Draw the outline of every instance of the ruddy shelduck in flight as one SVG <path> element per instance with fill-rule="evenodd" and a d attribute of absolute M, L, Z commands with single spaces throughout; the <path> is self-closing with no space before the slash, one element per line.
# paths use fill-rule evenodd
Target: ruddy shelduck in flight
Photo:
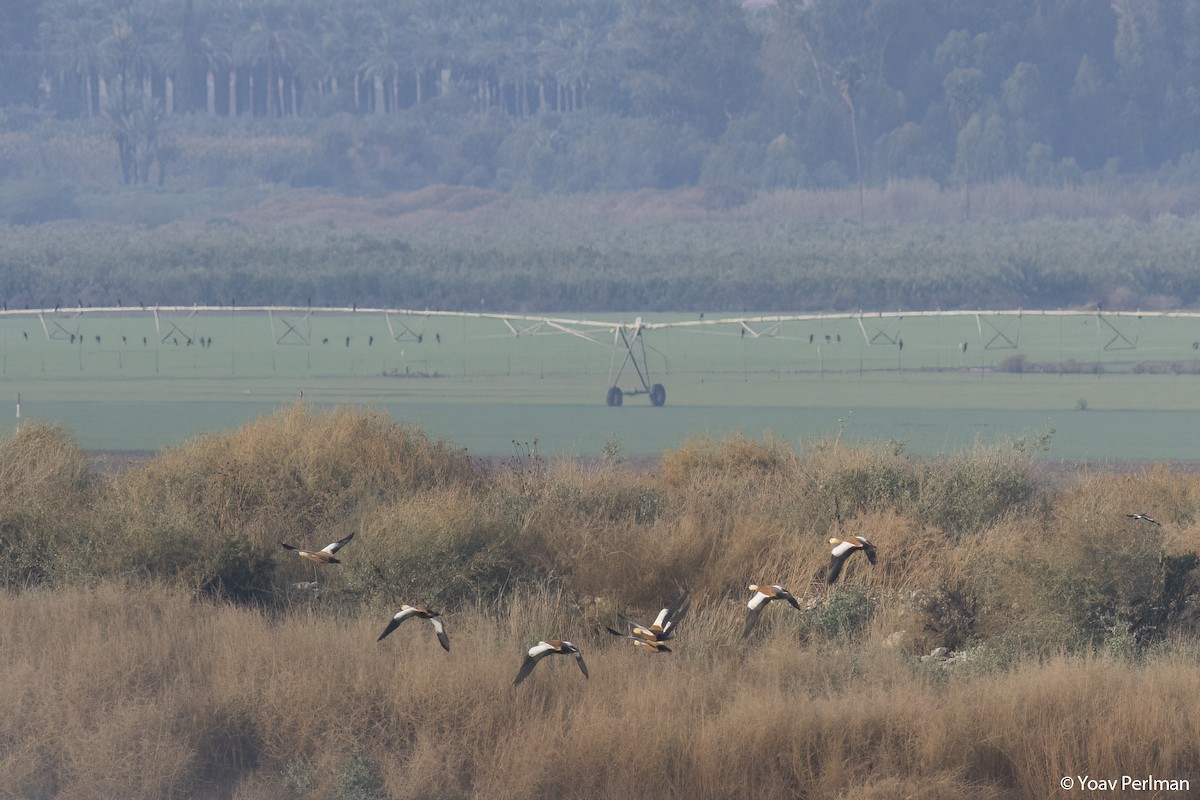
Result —
<path fill-rule="evenodd" d="M 870 564 L 874 565 L 877 559 L 875 546 L 863 536 L 854 536 L 843 538 L 834 537 L 829 539 L 829 543 L 835 546 L 832 550 L 826 578 L 826 584 L 833 584 L 837 579 L 846 560 L 855 552 L 860 550 L 864 552 Z"/>
<path fill-rule="evenodd" d="M 314 551 L 296 547 L 280 541 L 281 546 L 287 550 L 294 552 L 299 556 L 312 562 L 314 566 L 314 582 L 317 576 L 316 567 L 320 565 L 335 564 L 341 564 L 340 560 L 333 556 L 350 541 L 354 535 L 353 531 L 344 538 L 329 544 L 320 550 Z"/>
<path fill-rule="evenodd" d="M 747 637 L 753 629 L 762 610 L 768 603 L 774 600 L 782 600 L 790 604 L 794 608 L 800 611 L 800 606 L 796 598 L 784 587 L 780 585 L 766 585 L 750 584 L 748 587 L 754 594 L 747 604 L 749 610 L 747 615 L 743 632 L 743 638 Z"/>
<path fill-rule="evenodd" d="M 587 680 L 588 672 L 579 648 L 571 642 L 563 640 L 544 640 L 539 642 L 529 650 L 513 682 L 514 686 L 520 684 L 543 658 L 551 654 L 574 655 L 581 671 Z"/>
<path fill-rule="evenodd" d="M 421 605 L 416 606 L 404 604 L 399 612 L 397 612 L 380 635 L 376 641 L 382 641 L 406 620 L 414 617 L 422 619 L 428 619 L 432 624 L 441 645 L 446 651 L 450 652 L 450 643 L 439 613 Z"/>
<path fill-rule="evenodd" d="M 632 627 L 632 636 L 648 642 L 665 642 L 673 636 L 675 627 L 686 613 L 688 594 L 686 592 L 669 605 L 661 610 L 652 624 L 648 626 L 642 625 L 623 616 L 620 618 Z M 607 630 L 612 634 L 629 638 L 627 634 L 622 633 L 606 626 Z"/>

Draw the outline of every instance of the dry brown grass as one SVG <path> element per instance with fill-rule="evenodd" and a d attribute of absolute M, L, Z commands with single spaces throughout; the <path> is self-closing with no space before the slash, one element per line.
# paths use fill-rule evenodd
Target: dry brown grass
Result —
<path fill-rule="evenodd" d="M 1078 475 L 1055 486 L 1041 484 L 1027 452 L 990 447 L 939 460 L 914 460 L 895 447 L 844 447 L 835 438 L 797 450 L 777 441 L 699 439 L 665 456 L 659 470 L 533 459 L 485 470 L 453 448 L 371 414 L 292 407 L 237 431 L 196 440 L 119 474 L 97 477 L 63 431 L 33 425 L 0 444 L 1 670 L 12 689 L 0 694 L 0 796 L 33 797 L 587 797 L 1043 797 L 1065 773 L 1187 775 L 1200 756 L 1196 688 L 1200 476 L 1174 468 Z M 623 613 L 644 621 L 686 587 L 693 600 L 670 655 L 648 656 L 602 631 Z M 518 691 L 509 685 L 524 653 L 539 637 L 579 642 L 593 675 L 585 682 L 569 659 L 549 658 Z M 294 587 L 312 577 L 307 564 L 281 550 L 277 539 L 320 545 L 355 531 L 340 565 L 322 568 L 320 593 Z M 444 613 L 454 652 L 443 653 L 427 624 L 414 619 L 379 645 L 374 640 L 402 601 L 429 603 Z M 747 643 L 741 633 L 749 582 L 785 583 L 802 601 L 802 611 L 772 603 Z M 822 581 L 832 535 L 868 535 L 880 551 L 877 567 L 854 555 L 835 588 Z M 939 645 L 959 651 L 951 665 L 918 658 Z M 1134 510 L 1153 514 L 1162 528 L 1126 518 Z"/>
<path fill-rule="evenodd" d="M 1188 776 L 1200 756 L 1200 712 L 1191 700 L 1200 689 L 1200 674 L 1189 659 L 1166 655 L 1145 666 L 1102 657 L 1060 657 L 996 672 L 954 674 L 873 644 L 804 647 L 783 624 L 748 648 L 738 646 L 739 606 L 713 602 L 693 610 L 671 656 L 649 657 L 584 627 L 556 594 L 521 594 L 502 607 L 467 609 L 446 617 L 454 651 L 444 654 L 425 625 L 404 626 L 381 644 L 374 641 L 391 609 L 369 607 L 341 618 L 299 609 L 277 620 L 252 609 L 197 602 L 179 591 L 147 583 L 134 590 L 113 586 L 0 594 L 1 663 L 9 686 L 0 698 L 0 795 L 31 797 L 541 797 L 960 797 L 1011 798 L 1052 796 L 1062 774 Z M 568 659 L 546 661 L 521 688 L 510 685 L 525 647 L 552 634 L 567 635 L 583 647 L 593 679 L 585 681 Z"/>
<path fill-rule="evenodd" d="M 25 425 L 12 437 L 0 441 L 0 585 L 17 586 L 43 582 L 54 576 L 78 576 L 87 557 L 80 535 L 91 494 L 91 483 L 87 458 L 62 428 L 34 423 Z"/>

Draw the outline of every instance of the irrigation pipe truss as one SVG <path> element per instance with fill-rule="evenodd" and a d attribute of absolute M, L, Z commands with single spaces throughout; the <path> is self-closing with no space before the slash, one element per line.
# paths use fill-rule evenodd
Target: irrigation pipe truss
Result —
<path fill-rule="evenodd" d="M 140 306 L 68 307 L 0 310 L 0 317 L 22 316 L 149 313 L 188 314 L 279 313 L 347 313 L 426 317 L 472 318 L 607 328 L 620 325 L 648 330 L 670 328 L 834 320 L 901 319 L 907 317 L 1060 317 L 1088 317 L 1200 319 L 1200 310 L 1150 311 L 1106 311 L 1095 309 L 1067 309 L 957 310 L 822 312 L 793 314 L 726 317 L 666 322 L 643 322 L 639 316 L 634 323 L 617 323 L 610 320 L 597 320 L 518 314 L 356 306 L 238 305 L 170 305 Z"/>

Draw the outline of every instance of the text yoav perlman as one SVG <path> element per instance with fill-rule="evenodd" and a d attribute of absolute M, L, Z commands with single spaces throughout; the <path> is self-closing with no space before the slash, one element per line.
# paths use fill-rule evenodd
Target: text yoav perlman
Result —
<path fill-rule="evenodd" d="M 1142 778 L 1125 775 L 1118 779 L 1100 779 L 1085 775 L 1076 775 L 1073 784 L 1069 778 L 1065 778 L 1062 782 L 1062 787 L 1067 790 L 1076 788 L 1088 791 L 1134 791 L 1181 792 L 1190 790 L 1190 781 L 1186 779 L 1167 779 L 1155 778 L 1152 774 Z"/>

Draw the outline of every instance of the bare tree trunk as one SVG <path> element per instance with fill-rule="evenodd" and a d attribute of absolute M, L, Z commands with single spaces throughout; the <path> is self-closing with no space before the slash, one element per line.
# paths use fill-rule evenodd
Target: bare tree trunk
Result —
<path fill-rule="evenodd" d="M 229 87 L 228 116 L 232 118 L 237 116 L 237 72 L 236 68 L 230 68 L 228 83 Z"/>
<path fill-rule="evenodd" d="M 170 116 L 174 111 L 174 82 L 169 75 L 164 77 L 164 97 L 165 113 Z"/>
<path fill-rule="evenodd" d="M 91 73 L 84 75 L 83 87 L 86 99 L 87 114 L 89 118 L 95 116 L 95 109 L 93 103 Z"/>
<path fill-rule="evenodd" d="M 373 76 L 374 98 L 375 105 L 374 114 L 384 114 L 386 110 L 384 89 L 382 77 L 377 74 Z"/>
<path fill-rule="evenodd" d="M 98 96 L 100 108 L 104 109 L 108 107 L 108 94 L 107 83 L 102 74 L 100 75 L 97 82 L 98 86 Z"/>
<path fill-rule="evenodd" d="M 216 116 L 216 105 L 215 84 L 216 80 L 213 72 L 211 69 L 206 72 L 206 107 L 207 113 L 211 116 Z"/>
<path fill-rule="evenodd" d="M 422 70 L 418 69 L 415 74 L 416 94 L 416 105 L 420 105 L 423 99 L 422 86 L 422 77 L 423 75 Z"/>
<path fill-rule="evenodd" d="M 253 70 L 251 70 L 248 75 L 248 88 L 247 97 L 248 115 L 253 118 L 255 111 L 255 83 Z"/>
<path fill-rule="evenodd" d="M 360 74 L 356 71 L 354 75 L 353 93 L 354 97 L 354 107 L 357 111 L 361 106 L 361 87 Z"/>

